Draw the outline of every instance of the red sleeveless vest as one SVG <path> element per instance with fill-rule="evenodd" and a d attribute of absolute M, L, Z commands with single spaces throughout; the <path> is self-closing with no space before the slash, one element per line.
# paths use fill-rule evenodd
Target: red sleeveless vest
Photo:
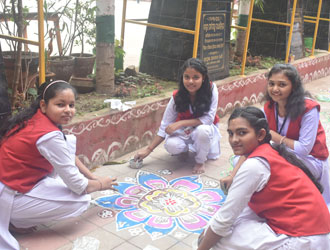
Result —
<path fill-rule="evenodd" d="M 191 113 L 189 109 L 184 112 L 182 112 L 178 113 L 178 117 L 177 117 L 176 121 L 183 120 L 193 119 L 197 117 L 194 117 L 192 113 Z M 217 124 L 218 123 L 220 119 L 218 115 L 216 114 L 214 119 L 213 124 Z M 173 92 L 173 96 L 174 98 L 178 91 L 178 90 L 174 90 Z M 211 83 L 210 83 L 211 85 L 213 84 Z"/>
<path fill-rule="evenodd" d="M 30 191 L 35 185 L 37 183 L 48 174 L 52 172 L 53 168 L 51 164 L 40 154 L 36 146 L 37 140 L 42 136 L 48 133 L 59 129 L 49 118 L 42 113 L 39 109 L 35 115 L 28 121 L 26 127 L 22 129 L 16 134 L 3 141 L 0 148 L 0 181 L 12 189 L 24 193 Z"/>
<path fill-rule="evenodd" d="M 318 159 L 323 160 L 327 159 L 329 155 L 328 149 L 326 143 L 326 137 L 325 132 L 319 120 L 317 135 L 314 145 L 310 153 L 313 156 Z M 291 119 L 286 136 L 287 137 L 294 140 L 299 140 L 299 133 L 301 126 L 302 114 L 297 119 L 293 121 Z M 276 121 L 275 104 L 269 109 L 269 101 L 264 104 L 264 111 L 266 115 L 270 129 L 276 131 Z M 315 107 L 320 111 L 320 105 L 316 102 L 310 99 L 305 99 L 305 109 L 304 114 L 309 111 Z"/>
<path fill-rule="evenodd" d="M 269 226 L 278 234 L 284 234 L 292 236 L 306 236 L 311 235 L 326 234 L 330 232 L 330 214 L 322 196 L 314 184 L 302 170 L 288 162 L 275 150 L 268 144 L 262 144 L 251 153 L 248 158 L 255 157 L 261 157 L 267 160 L 270 166 L 271 174 L 270 178 L 264 189 L 259 192 L 255 192 L 252 196 L 249 205 L 253 211 L 261 217 L 265 218 Z"/>

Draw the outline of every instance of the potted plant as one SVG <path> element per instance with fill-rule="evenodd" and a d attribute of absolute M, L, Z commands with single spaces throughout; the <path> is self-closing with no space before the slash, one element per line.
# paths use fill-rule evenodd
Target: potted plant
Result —
<path fill-rule="evenodd" d="M 96 11 L 96 0 L 88 0 L 84 2 L 77 0 L 74 7 L 75 18 L 74 19 L 74 25 L 76 33 L 74 39 L 73 45 L 80 47 L 80 53 L 70 53 L 75 59 L 75 63 L 73 75 L 74 77 L 85 78 L 93 72 L 93 68 L 95 61 L 95 55 L 93 54 L 85 53 L 85 42 L 95 47 L 96 29 L 95 21 Z"/>
<path fill-rule="evenodd" d="M 55 56 L 51 56 L 52 51 L 52 47 L 48 49 L 48 65 L 49 71 L 55 73 L 54 80 L 62 80 L 69 81 L 73 73 L 74 67 L 74 57 L 66 54 L 71 50 L 74 41 L 75 35 L 75 30 L 73 22 L 71 21 L 74 15 L 74 11 L 70 7 L 73 1 L 71 0 L 67 0 L 64 4 L 57 8 L 56 0 L 49 0 L 44 2 L 44 10 L 45 14 L 52 12 L 57 14 L 59 18 L 61 27 L 59 31 L 66 31 L 64 39 L 62 39 L 62 50 L 57 53 L 59 54 Z M 53 28 L 49 28 L 49 37 L 52 41 L 53 36 L 55 36 L 55 31 L 51 32 Z M 47 28 L 49 27 L 47 18 L 46 20 Z"/>
<path fill-rule="evenodd" d="M 22 42 L 18 42 L 11 40 L 5 40 L 11 51 L 2 52 L 3 60 L 3 68 L 8 84 L 8 91 L 10 95 L 12 107 L 21 107 L 27 98 L 29 93 L 34 86 L 35 79 L 34 76 L 37 71 L 39 62 L 38 59 L 38 53 L 27 51 L 27 47 L 25 47 L 26 51 L 22 51 L 23 47 Z M 28 21 L 29 9 L 22 6 L 22 0 L 11 1 L 9 5 L 7 1 L 1 2 L 3 19 L 4 23 L 1 29 L 2 32 L 12 36 L 23 37 L 23 33 L 24 27 L 28 26 Z M 12 24 L 8 22 L 13 22 L 13 26 Z"/>

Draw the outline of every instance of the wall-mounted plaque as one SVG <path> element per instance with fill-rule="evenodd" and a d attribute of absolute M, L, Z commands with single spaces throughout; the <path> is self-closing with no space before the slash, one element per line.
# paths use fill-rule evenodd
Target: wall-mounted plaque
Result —
<path fill-rule="evenodd" d="M 200 54 L 201 58 L 206 64 L 208 68 L 209 74 L 211 79 L 221 79 L 223 74 L 226 69 L 225 65 L 226 65 L 225 59 L 226 59 L 225 33 L 225 29 L 226 13 L 223 11 L 206 11 L 202 13 L 201 25 L 200 44 Z"/>

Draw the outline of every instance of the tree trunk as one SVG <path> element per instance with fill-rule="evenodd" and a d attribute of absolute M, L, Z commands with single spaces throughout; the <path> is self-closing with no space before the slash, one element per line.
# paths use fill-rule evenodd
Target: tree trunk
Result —
<path fill-rule="evenodd" d="M 12 107 L 15 107 L 16 103 L 19 102 L 18 97 L 18 86 L 20 83 L 21 67 L 22 43 L 18 42 L 16 50 L 16 54 L 15 67 L 13 82 L 12 90 L 12 94 L 11 101 Z M 23 15 L 22 0 L 18 0 L 17 3 L 17 14 L 16 11 L 15 6 L 15 2 L 16 1 L 12 0 L 12 10 L 14 21 L 17 27 L 17 36 L 19 37 L 23 37 Z"/>
<path fill-rule="evenodd" d="M 113 95 L 114 93 L 114 60 L 115 56 L 114 51 L 114 36 L 115 38 L 114 29 L 114 11 L 115 9 L 114 0 L 97 0 L 96 33 L 96 92 L 101 93 Z"/>
<path fill-rule="evenodd" d="M 238 23 L 239 26 L 247 27 L 248 15 L 249 14 L 250 0 L 240 0 L 239 3 L 239 8 L 238 12 L 239 16 Z M 241 57 L 242 57 L 244 51 L 245 37 L 246 31 L 244 30 L 238 29 L 237 35 L 236 48 L 236 53 L 235 51 L 236 56 Z"/>

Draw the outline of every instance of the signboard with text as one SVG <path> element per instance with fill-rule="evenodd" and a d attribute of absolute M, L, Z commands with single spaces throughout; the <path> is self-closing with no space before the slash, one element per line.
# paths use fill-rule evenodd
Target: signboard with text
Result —
<path fill-rule="evenodd" d="M 221 79 L 227 68 L 225 64 L 229 62 L 225 62 L 226 57 L 225 34 L 225 29 L 226 13 L 223 11 L 207 11 L 202 13 L 201 27 L 200 44 L 200 57 L 206 64 L 208 68 L 210 78 L 214 80 Z"/>

